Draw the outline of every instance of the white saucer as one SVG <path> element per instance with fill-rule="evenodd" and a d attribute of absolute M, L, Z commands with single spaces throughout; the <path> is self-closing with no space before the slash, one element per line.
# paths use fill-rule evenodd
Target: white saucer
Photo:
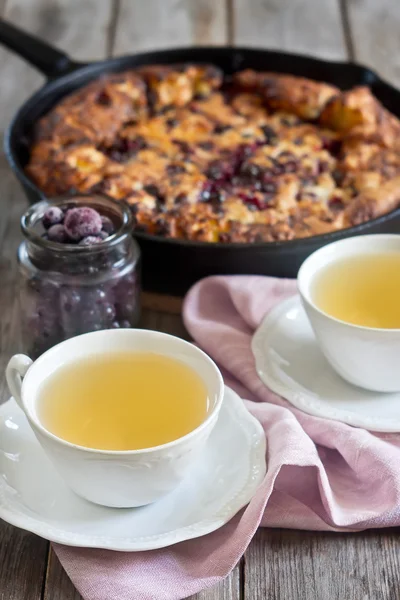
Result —
<path fill-rule="evenodd" d="M 330 366 L 320 351 L 307 317 L 301 305 L 300 298 L 295 296 L 281 303 L 268 314 L 254 335 L 252 342 L 252 348 L 259 377 L 271 390 L 285 398 L 296 407 L 312 415 L 340 421 L 352 425 L 379 432 L 400 432 L 400 393 L 382 393 L 370 392 L 351 385 L 342 379 Z"/>
<path fill-rule="evenodd" d="M 218 422 L 211 435 L 202 459 L 193 471 L 178 488 L 157 503 L 136 509 L 116 509 L 97 506 L 80 498 L 67 488 L 44 453 L 31 430 L 23 413 L 12 399 L 0 407 L 0 518 L 18 527 L 25 529 L 51 541 L 73 546 L 103 548 L 120 551 L 148 550 L 163 547 L 206 534 L 217 529 L 227 522 L 251 499 L 266 473 L 265 456 L 266 452 L 264 431 L 257 420 L 250 415 L 240 398 L 230 388 L 225 388 L 225 395 Z"/>

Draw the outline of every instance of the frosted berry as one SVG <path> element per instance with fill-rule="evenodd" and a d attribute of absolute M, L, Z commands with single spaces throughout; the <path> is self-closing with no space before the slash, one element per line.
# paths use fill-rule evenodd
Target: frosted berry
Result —
<path fill-rule="evenodd" d="M 115 230 L 113 222 L 106 216 L 102 215 L 101 217 L 102 227 L 102 231 L 108 234 L 109 235 L 113 234 Z"/>
<path fill-rule="evenodd" d="M 88 236 L 81 239 L 79 243 L 79 245 L 84 246 L 88 246 L 101 243 L 103 241 L 101 237 L 92 235 L 88 235 Z"/>
<path fill-rule="evenodd" d="M 62 210 L 55 206 L 47 209 L 44 214 L 42 219 L 42 223 L 45 228 L 48 229 L 52 226 L 58 224 L 62 222 L 64 218 L 64 214 Z"/>
<path fill-rule="evenodd" d="M 95 236 L 100 233 L 102 226 L 102 222 L 101 217 L 97 211 L 89 207 L 79 207 L 77 208 L 73 208 L 67 211 L 64 220 L 64 226 L 67 233 L 70 238 L 75 241 L 78 241 L 89 236 Z"/>
<path fill-rule="evenodd" d="M 48 229 L 47 234 L 47 238 L 51 241 L 60 243 L 64 243 L 69 241 L 67 234 L 63 225 L 61 224 L 62 223 L 53 225 Z"/>
<path fill-rule="evenodd" d="M 79 292 L 75 289 L 66 287 L 61 291 L 61 309 L 67 313 L 70 313 L 79 309 L 81 302 L 81 296 Z"/>
<path fill-rule="evenodd" d="M 97 289 L 93 289 L 90 293 L 90 301 L 93 302 L 100 303 L 106 300 L 107 296 L 106 292 L 102 289 L 98 288 Z"/>
<path fill-rule="evenodd" d="M 104 314 L 107 320 L 112 321 L 115 319 L 116 313 L 115 308 L 113 304 L 105 304 L 103 307 Z"/>

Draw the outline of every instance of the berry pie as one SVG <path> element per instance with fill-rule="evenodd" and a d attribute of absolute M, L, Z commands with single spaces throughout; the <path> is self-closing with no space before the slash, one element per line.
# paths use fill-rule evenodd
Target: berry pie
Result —
<path fill-rule="evenodd" d="M 132 210 L 136 230 L 166 237 L 213 242 L 265 242 L 307 237 L 345 228 L 367 221 L 394 209 L 400 204 L 400 121 L 380 104 L 366 86 L 343 91 L 329 84 L 289 75 L 244 70 L 227 79 L 214 65 L 151 66 L 106 76 L 91 83 L 65 98 L 37 124 L 26 173 L 47 196 L 95 192 L 128 202 Z"/>

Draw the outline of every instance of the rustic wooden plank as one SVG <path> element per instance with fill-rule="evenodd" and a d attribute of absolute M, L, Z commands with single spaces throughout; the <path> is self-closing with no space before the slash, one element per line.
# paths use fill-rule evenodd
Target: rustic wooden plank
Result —
<path fill-rule="evenodd" d="M 47 571 L 47 575 L 43 593 L 42 600 L 82 600 L 81 596 L 73 586 L 68 576 L 64 570 L 55 553 L 50 548 Z"/>
<path fill-rule="evenodd" d="M 256 600 L 306 599 L 311 600 L 327 599 L 332 600 L 356 600 L 365 599 L 394 600 L 399 598 L 400 580 L 399 560 L 400 542 L 399 529 L 374 530 L 352 534 L 324 533 L 270 529 L 260 529 L 247 552 L 244 570 L 244 582 L 245 598 Z"/>
<path fill-rule="evenodd" d="M 224 44 L 227 40 L 226 0 L 121 0 L 117 26 L 116 39 L 114 50 L 115 54 L 131 53 L 144 50 L 175 46 L 182 46 L 194 44 Z"/>
<path fill-rule="evenodd" d="M 141 296 L 141 300 L 142 306 L 147 309 L 175 314 L 180 315 L 182 310 L 183 299 L 179 297 L 171 296 L 164 294 L 159 294 L 148 292 L 142 292 Z"/>
<path fill-rule="evenodd" d="M 195 595 L 190 597 L 190 600 L 244 600 L 241 595 L 240 574 L 240 566 L 237 566 L 227 578 L 216 585 Z M 248 600 L 253 600 L 251 595 L 248 596 Z"/>
<path fill-rule="evenodd" d="M 0 235 L 0 370 L 0 403 L 7 399 L 9 395 L 3 374 L 9 357 L 19 350 L 19 329 L 18 325 L 19 309 L 17 300 L 18 292 L 16 265 L 16 252 L 19 236 L 19 217 L 25 206 L 25 202 L 11 172 L 7 166 L 4 155 L 0 155 L 1 202 Z M 38 537 L 25 532 L 0 521 L 0 600 L 39 600 L 45 571 L 48 543 Z M 2 107 L 0 100 L 0 112 Z"/>
<path fill-rule="evenodd" d="M 355 59 L 359 62 L 370 66 L 395 85 L 400 86 L 400 39 L 399 35 L 400 25 L 400 3 L 396 0 L 359 0 L 345 2 L 343 7 L 346 12 L 354 50 Z"/>
<path fill-rule="evenodd" d="M 159 311 L 144 309 L 142 315 L 142 326 L 145 328 L 152 329 L 178 336 L 184 339 L 189 339 L 189 335 L 184 326 L 181 315 L 177 314 L 166 313 Z"/>
<path fill-rule="evenodd" d="M 41 596 L 42 583 L 46 566 L 47 542 L 39 538 L 0 521 L 0 600 L 40 600 Z"/>
<path fill-rule="evenodd" d="M 337 0 L 271 0 L 233 0 L 233 13 L 234 41 L 236 45 L 244 45 L 264 47 L 315 55 L 332 59 L 345 59 L 347 54 L 344 40 L 340 13 Z"/>
<path fill-rule="evenodd" d="M 0 370 L 1 374 L 0 381 L 0 403 L 8 399 L 9 394 L 3 374 L 10 356 L 20 350 L 19 329 L 18 280 L 17 274 L 16 253 L 20 237 L 19 218 L 26 205 L 23 197 L 6 162 L 4 154 L 0 158 L 0 174 L 2 201 L 2 216 L 0 220 L 0 310 Z"/>
<path fill-rule="evenodd" d="M 19 218 L 25 204 L 22 194 L 7 164 L 3 152 L 0 157 L 1 202 L 0 239 L 0 373 L 4 373 L 5 365 L 11 355 L 18 350 L 18 316 L 16 262 L 16 251 L 19 235 Z M 46 541 L 0 521 L 0 600 L 39 600 L 45 571 L 48 545 Z M 13 68 L 19 61 L 0 49 L 0 60 L 3 82 L 0 93 L 1 134 L 18 101 L 22 101 L 25 88 Z M 0 403 L 9 397 L 3 374 L 0 378 Z"/>
<path fill-rule="evenodd" d="M 21 27 L 63 50 L 70 53 L 76 58 L 82 60 L 90 60 L 102 58 L 106 55 L 107 43 L 107 37 L 109 33 L 109 25 L 112 15 L 114 2 L 110 0 L 98 2 L 97 0 L 59 0 L 55 2 L 51 0 L 7 0 L 4 17 Z"/>

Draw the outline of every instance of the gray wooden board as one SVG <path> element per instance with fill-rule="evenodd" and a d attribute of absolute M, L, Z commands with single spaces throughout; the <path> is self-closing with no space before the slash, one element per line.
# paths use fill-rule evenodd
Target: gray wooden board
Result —
<path fill-rule="evenodd" d="M 398 529 L 380 530 L 351 534 L 259 529 L 246 555 L 244 571 L 244 587 L 245 597 L 254 600 L 360 600 L 398 600 L 400 596 L 400 582 L 399 561 L 400 541 Z"/>
<path fill-rule="evenodd" d="M 224 44 L 227 40 L 226 0 L 121 0 L 117 22 L 117 29 L 115 39 L 114 54 L 121 54 L 152 49 L 197 44 Z"/>
<path fill-rule="evenodd" d="M 400 88 L 400 2 L 395 0 L 351 0 L 345 5 L 355 58 L 357 61 L 373 68 L 394 85 Z"/>
<path fill-rule="evenodd" d="M 248 45 L 296 52 L 315 55 L 331 59 L 345 59 L 347 55 L 344 41 L 341 17 L 338 0 L 233 0 L 233 34 L 235 45 Z"/>

